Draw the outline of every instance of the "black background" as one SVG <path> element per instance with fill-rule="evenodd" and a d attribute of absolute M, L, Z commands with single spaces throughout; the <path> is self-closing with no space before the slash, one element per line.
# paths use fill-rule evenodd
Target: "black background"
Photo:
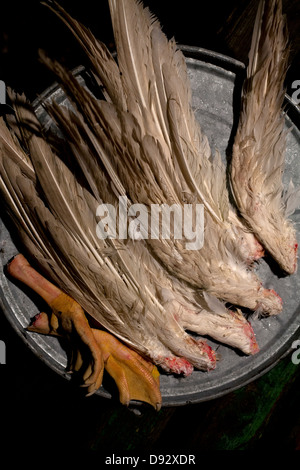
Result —
<path fill-rule="evenodd" d="M 49 10 L 37 0 L 2 2 L 1 9 L 0 63 L 1 69 L 1 79 L 14 88 L 25 92 L 30 100 L 54 81 L 52 76 L 38 60 L 38 48 L 43 49 L 51 56 L 56 58 L 71 68 L 84 62 L 84 58 L 79 47 L 64 24 Z M 147 0 L 143 3 L 158 17 L 165 32 L 170 37 L 174 37 L 179 44 L 198 46 L 226 54 L 244 62 L 247 58 L 256 8 L 258 0 L 227 0 L 223 2 L 196 0 Z M 75 17 L 92 30 L 95 35 L 113 49 L 114 45 L 107 0 L 76 2 L 69 0 L 62 0 L 61 4 Z M 300 2 L 293 0 L 283 0 L 284 12 L 286 13 L 292 46 L 291 65 L 287 80 L 287 87 L 296 79 L 299 68 L 299 42 Z"/>

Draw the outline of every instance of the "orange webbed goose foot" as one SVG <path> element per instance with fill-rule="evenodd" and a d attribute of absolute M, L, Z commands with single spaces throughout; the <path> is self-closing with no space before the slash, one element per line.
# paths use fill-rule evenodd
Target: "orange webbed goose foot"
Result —
<path fill-rule="evenodd" d="M 65 293 L 42 276 L 33 268 L 22 254 L 18 254 L 7 266 L 7 270 L 9 274 L 31 288 L 42 297 L 52 310 L 51 320 L 47 320 L 47 315 L 42 313 L 36 317 L 34 323 L 29 329 L 40 333 L 66 336 L 70 341 L 73 346 L 75 340 L 76 348 L 88 351 L 89 375 L 84 375 L 84 383 L 87 387 L 99 382 L 99 377 L 103 376 L 104 362 L 102 353 L 96 341 L 84 312 L 80 305 Z"/>
<path fill-rule="evenodd" d="M 119 390 L 119 399 L 122 404 L 128 405 L 131 400 L 135 400 L 145 402 L 151 404 L 156 410 L 160 409 L 162 400 L 160 391 L 159 374 L 158 370 L 155 365 L 143 358 L 137 353 L 123 344 L 116 338 L 112 335 L 102 330 L 93 329 L 94 336 L 103 353 L 105 369 L 114 380 Z"/>
<path fill-rule="evenodd" d="M 109 333 L 95 328 L 91 328 L 83 310 L 78 303 L 47 280 L 32 268 L 24 256 L 19 254 L 11 262 L 7 268 L 9 274 L 31 288 L 43 298 L 53 311 L 49 316 L 43 312 L 37 315 L 27 330 L 48 335 L 67 336 L 73 346 L 74 336 L 77 336 L 75 350 L 71 360 L 70 369 L 77 372 L 83 370 L 83 386 L 87 386 L 87 395 L 91 395 L 101 386 L 102 382 L 104 369 L 109 373 L 116 383 L 119 391 L 119 399 L 122 404 L 128 405 L 131 400 L 143 401 L 152 405 L 156 410 L 160 409 L 162 401 L 159 386 L 159 373 L 156 366 L 144 359 L 137 353 L 127 347 Z M 89 351 L 89 359 L 86 366 L 85 349 Z"/>
<path fill-rule="evenodd" d="M 45 312 L 41 312 L 34 317 L 32 324 L 27 327 L 27 331 L 35 332 L 41 334 L 64 337 L 67 337 L 72 344 L 73 348 L 72 350 L 68 368 L 69 373 L 84 371 L 82 373 L 83 384 L 80 386 L 88 387 L 87 396 L 92 394 L 101 386 L 103 377 L 104 367 L 103 355 L 100 346 L 99 349 L 101 356 L 101 368 L 99 374 L 94 378 L 92 373 L 93 371 L 93 366 L 94 362 L 88 356 L 86 360 L 88 347 L 86 347 L 86 343 L 82 343 L 76 339 L 76 343 L 75 347 L 71 337 L 67 332 L 62 329 L 59 321 L 55 314 L 51 313 L 49 317 Z M 92 376 L 93 380 L 90 380 Z"/>
<path fill-rule="evenodd" d="M 98 329 L 92 328 L 95 339 L 102 353 L 104 361 L 104 368 L 114 380 L 118 388 L 119 394 L 119 399 L 121 403 L 128 406 L 131 400 L 141 401 L 151 404 L 155 409 L 159 410 L 161 406 L 161 396 L 159 386 L 159 373 L 157 368 L 150 362 L 141 357 L 139 354 L 127 347 L 112 335 L 104 331 Z M 44 334 L 55 335 L 60 335 L 56 317 L 52 314 L 49 319 L 48 315 L 43 312 L 35 316 L 35 318 L 32 325 L 27 328 L 28 330 Z M 83 367 L 84 361 L 81 351 L 77 349 L 75 358 L 72 361 L 72 370 L 78 371 Z M 92 395 L 100 386 L 102 382 L 102 374 L 97 381 L 88 386 L 87 392 L 87 396 Z M 88 365 L 84 377 L 90 374 L 91 365 Z"/>

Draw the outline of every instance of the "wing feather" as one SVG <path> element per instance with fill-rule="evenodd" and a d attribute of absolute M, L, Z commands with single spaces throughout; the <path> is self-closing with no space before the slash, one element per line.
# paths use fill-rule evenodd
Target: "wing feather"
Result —
<path fill-rule="evenodd" d="M 293 273 L 296 268 L 296 259 L 297 245 L 294 225 L 286 218 L 285 209 L 284 191 L 282 176 L 284 171 L 286 140 L 285 122 L 283 109 L 284 93 L 284 81 L 288 65 L 289 50 L 285 19 L 282 13 L 282 0 L 267 1 L 260 2 L 253 33 L 246 79 L 243 89 L 241 113 L 233 148 L 230 179 L 233 193 L 239 211 L 259 240 L 266 249 L 286 272 Z"/>

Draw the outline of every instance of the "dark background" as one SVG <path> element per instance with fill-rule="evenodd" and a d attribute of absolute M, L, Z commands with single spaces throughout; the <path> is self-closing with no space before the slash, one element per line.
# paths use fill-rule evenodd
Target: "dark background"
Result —
<path fill-rule="evenodd" d="M 136 456 L 141 452 L 166 452 L 171 448 L 184 453 L 207 450 L 273 450 L 300 450 L 299 366 L 293 366 L 289 357 L 262 378 L 236 392 L 214 401 L 177 409 L 169 408 L 157 413 L 146 407 L 140 417 L 118 404 L 95 396 L 86 399 L 80 390 L 50 370 L 30 352 L 12 329 L 2 314 L 0 320 L 0 340 L 5 341 L 7 349 L 6 365 L 0 365 L 1 451 L 9 444 L 24 445 L 31 449 L 37 445 L 50 449 L 61 445 L 69 452 L 78 449 L 93 449 L 107 454 L 129 452 Z M 0 79 L 19 92 L 24 92 L 31 101 L 54 81 L 53 77 L 38 60 L 38 49 L 42 48 L 50 55 L 71 68 L 85 63 L 81 51 L 65 26 L 44 6 L 38 1 L 11 1 L 0 5 Z M 222 53 L 246 62 L 258 0 L 197 1 L 149 0 L 145 2 L 159 18 L 164 30 L 169 37 L 174 36 L 178 43 L 202 47 Z M 77 2 L 66 0 L 60 3 L 74 16 L 87 26 L 113 50 L 114 46 L 108 9 L 106 0 Z M 284 0 L 283 5 L 286 12 L 292 47 L 289 72 L 286 81 L 288 92 L 293 81 L 300 78 L 299 56 L 300 28 L 300 0 Z"/>
<path fill-rule="evenodd" d="M 25 92 L 30 100 L 54 81 L 51 75 L 38 60 L 38 48 L 44 49 L 48 54 L 73 68 L 85 61 L 78 45 L 62 22 L 38 0 L 23 1 L 2 2 L 0 13 L 0 55 L 1 79 L 14 88 Z M 147 0 L 143 3 L 149 6 L 151 10 L 159 19 L 167 36 L 174 37 L 179 44 L 198 46 L 229 55 L 246 63 L 258 0 L 228 0 L 220 2 L 197 0 Z M 93 31 L 95 35 L 113 49 L 114 45 L 107 0 L 76 2 L 69 0 L 62 0 L 61 3 L 69 12 Z M 300 2 L 296 0 L 283 0 L 283 8 L 287 18 L 291 44 L 290 68 L 287 79 L 287 86 L 291 86 L 292 80 L 299 79 L 300 51 Z"/>

